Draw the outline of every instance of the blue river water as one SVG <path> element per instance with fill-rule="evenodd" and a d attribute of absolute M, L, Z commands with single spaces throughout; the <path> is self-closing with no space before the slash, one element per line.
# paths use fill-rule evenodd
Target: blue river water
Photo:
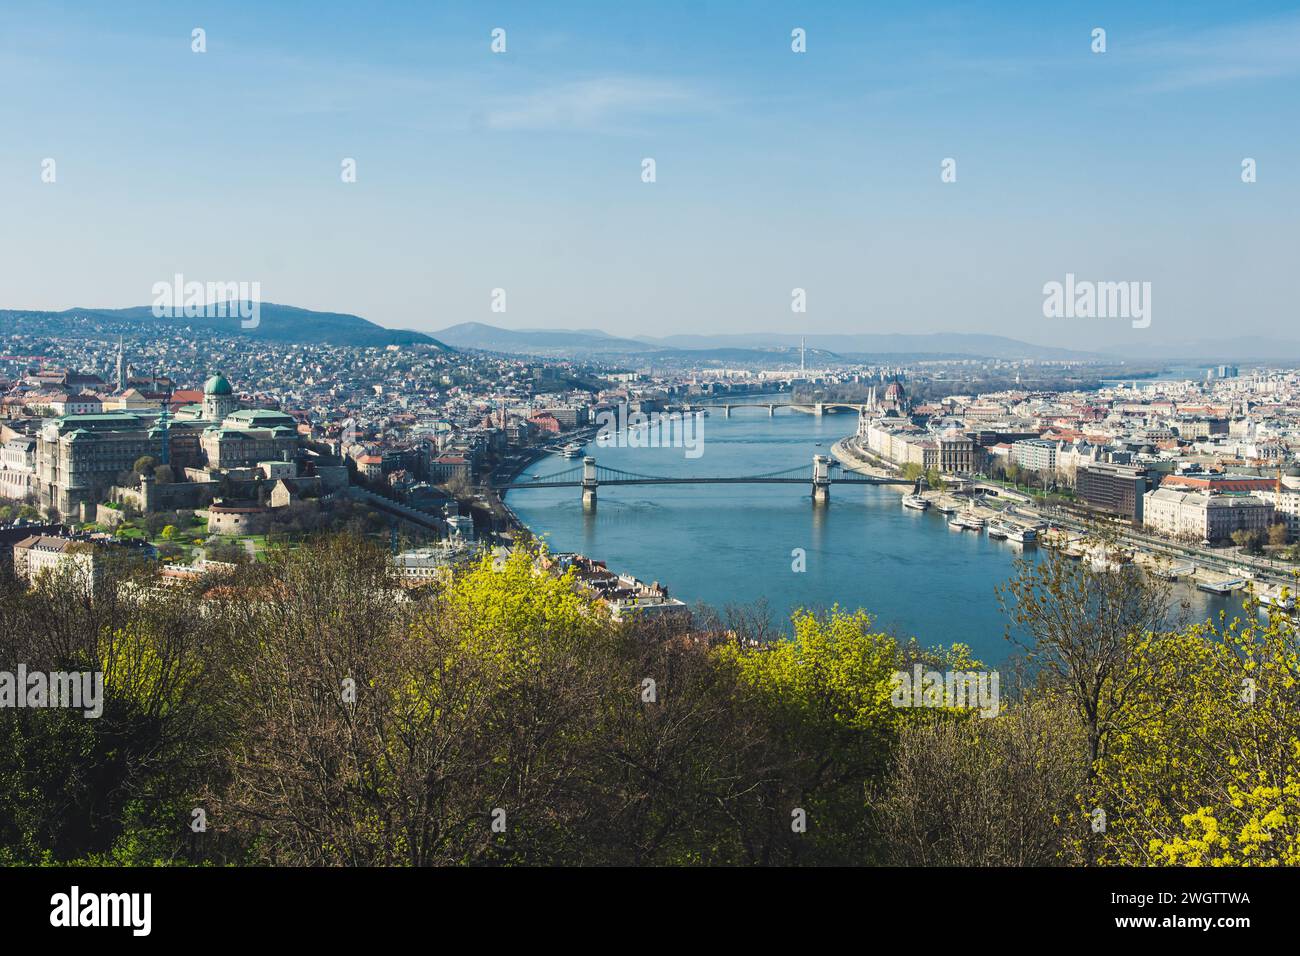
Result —
<path fill-rule="evenodd" d="M 584 512 L 577 488 L 530 488 L 508 493 L 510 508 L 555 551 L 577 551 L 644 580 L 661 582 L 680 600 L 717 607 L 765 602 L 775 623 L 784 625 L 795 608 L 825 609 L 833 605 L 870 611 L 878 627 L 903 638 L 914 636 L 925 645 L 966 643 L 985 664 L 1001 664 L 1014 649 L 1004 637 L 1006 622 L 993 589 L 1013 575 L 1016 557 L 1036 558 L 1036 552 L 970 532 L 953 531 L 937 511 L 917 512 L 901 507 L 901 490 L 893 487 L 832 485 L 829 506 L 813 506 L 810 485 L 695 484 L 600 487 L 595 513 Z M 811 463 L 814 454 L 828 454 L 835 441 L 855 431 L 856 415 L 830 415 L 820 418 L 783 409 L 771 418 L 764 409 L 743 409 L 705 419 L 701 455 L 690 459 L 683 448 L 586 447 L 601 465 L 651 476 L 730 476 L 762 474 Z M 1229 607 L 1228 601 L 1180 586 L 1179 598 L 1189 601 L 1194 617 Z M 527 469 L 521 480 L 570 470 L 582 462 L 551 455 Z M 796 548 L 806 552 L 806 571 L 794 571 Z"/>

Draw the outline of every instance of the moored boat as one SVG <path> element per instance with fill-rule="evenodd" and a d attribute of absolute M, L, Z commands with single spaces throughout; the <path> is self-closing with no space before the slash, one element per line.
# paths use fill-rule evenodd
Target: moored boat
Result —
<path fill-rule="evenodd" d="M 1205 581 L 1198 582 L 1196 586 L 1198 590 L 1216 594 L 1224 595 L 1228 594 L 1237 589 L 1244 587 L 1245 583 L 1243 579 L 1238 578 L 1228 580 L 1215 582 Z"/>
<path fill-rule="evenodd" d="M 1007 539 L 1012 543 L 1022 545 L 1028 545 L 1036 542 L 1037 538 L 1037 533 L 1035 529 L 1017 525 L 1009 525 L 1006 527 L 1007 535 Z"/>
<path fill-rule="evenodd" d="M 1264 590 L 1259 595 L 1259 601 L 1272 609 L 1288 613 L 1293 612 L 1296 606 L 1295 598 L 1289 589 L 1283 586 L 1275 586 Z"/>

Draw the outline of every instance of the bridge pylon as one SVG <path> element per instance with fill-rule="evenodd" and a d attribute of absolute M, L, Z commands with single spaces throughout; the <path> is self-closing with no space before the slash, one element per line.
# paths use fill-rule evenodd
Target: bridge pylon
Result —
<path fill-rule="evenodd" d="M 814 504 L 828 504 L 830 495 L 830 467 L 831 457 L 824 455 L 813 455 L 813 466 L 812 491 Z"/>
<path fill-rule="evenodd" d="M 588 456 L 583 459 L 583 475 L 581 487 L 581 497 L 583 509 L 587 511 L 595 511 L 597 504 L 597 492 L 598 484 L 595 458 Z"/>

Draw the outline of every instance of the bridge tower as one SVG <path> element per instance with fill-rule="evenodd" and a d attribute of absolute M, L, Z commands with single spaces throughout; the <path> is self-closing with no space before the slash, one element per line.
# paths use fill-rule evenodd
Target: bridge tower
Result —
<path fill-rule="evenodd" d="M 768 407 L 769 417 L 774 417 L 775 413 L 775 404 L 768 404 L 767 409 Z"/>
<path fill-rule="evenodd" d="M 728 420 L 731 416 L 731 404 L 723 404 L 724 412 L 724 418 Z"/>
<path fill-rule="evenodd" d="M 815 403 L 814 410 L 814 415 L 819 418 L 824 416 L 824 403 L 819 401 Z"/>
<path fill-rule="evenodd" d="M 588 456 L 583 459 L 582 498 L 582 503 L 584 510 L 595 511 L 597 503 L 597 489 L 598 485 L 596 467 L 596 458 Z"/>
<path fill-rule="evenodd" d="M 813 455 L 813 468 L 812 491 L 814 504 L 829 504 L 830 486 L 830 467 L 831 457 L 823 455 Z"/>

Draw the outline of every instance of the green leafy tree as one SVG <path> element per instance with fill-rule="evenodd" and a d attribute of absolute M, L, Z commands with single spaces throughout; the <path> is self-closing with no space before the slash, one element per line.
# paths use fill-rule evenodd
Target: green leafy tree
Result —
<path fill-rule="evenodd" d="M 1231 541 L 1248 553 L 1257 554 L 1261 552 L 1263 544 L 1266 539 L 1265 533 L 1257 529 L 1240 529 L 1231 533 Z"/>
<path fill-rule="evenodd" d="M 1095 767 L 1113 733 L 1127 725 L 1126 702 L 1142 678 L 1132 670 L 1131 660 L 1136 644 L 1166 627 L 1172 605 L 1172 589 L 1166 581 L 1129 563 L 1113 531 L 1097 527 L 1090 537 L 1092 552 L 1089 560 L 1072 560 L 1058 547 L 1047 546 L 1037 560 L 1017 559 L 1013 579 L 997 589 L 998 600 L 1009 619 L 1005 637 L 1021 650 L 1031 665 L 1040 667 L 1073 705 L 1085 733 L 1089 767 Z"/>
<path fill-rule="evenodd" d="M 1252 613 L 1221 626 L 1212 622 L 1139 642 L 1125 674 L 1118 678 L 1134 689 L 1126 704 L 1132 716 L 1099 761 L 1094 796 L 1108 810 L 1099 863 L 1127 865 L 1271 866 L 1300 864 L 1300 659 L 1294 627 L 1283 615 L 1271 615 L 1266 623 Z"/>
<path fill-rule="evenodd" d="M 933 716 L 893 706 L 894 675 L 919 659 L 959 667 L 972 664 L 965 648 L 958 646 L 946 653 L 925 657 L 912 647 L 911 653 L 886 634 L 875 631 L 866 611 L 848 612 L 837 607 L 822 615 L 802 610 L 792 617 L 793 638 L 756 646 L 730 643 L 717 651 L 720 660 L 735 671 L 741 685 L 750 688 L 778 747 L 791 761 L 783 773 L 764 788 L 763 819 L 750 824 L 749 863 L 796 862 L 802 860 L 848 863 L 866 861 L 873 852 L 866 797 L 869 786 L 883 776 L 903 722 Z M 800 810 L 817 823 L 802 834 L 791 830 L 791 813 Z"/>

